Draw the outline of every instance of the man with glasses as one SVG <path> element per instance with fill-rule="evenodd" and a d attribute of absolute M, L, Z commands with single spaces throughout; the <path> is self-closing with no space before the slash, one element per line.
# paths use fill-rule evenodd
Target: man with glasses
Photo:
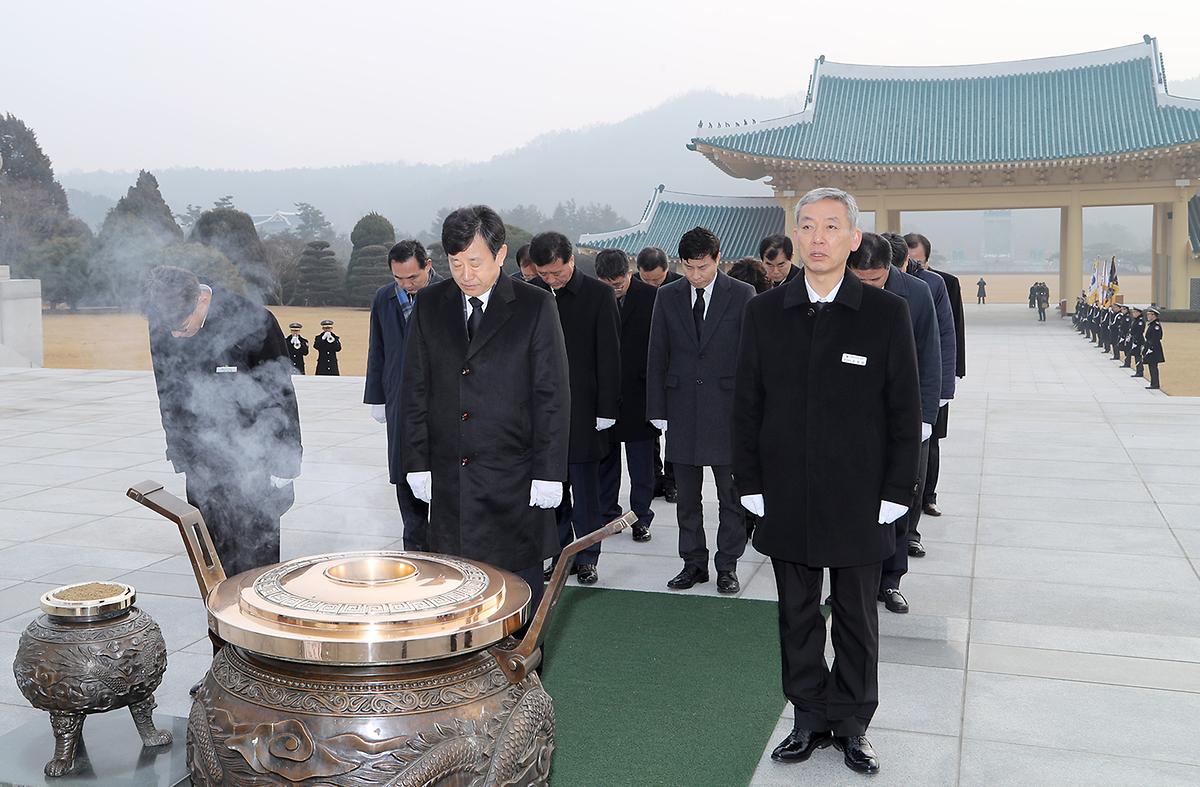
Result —
<path fill-rule="evenodd" d="M 168 456 L 176 472 L 185 474 L 187 500 L 203 514 L 226 573 L 232 575 L 280 561 L 280 517 L 294 502 L 292 480 L 300 475 L 302 450 L 298 415 L 287 345 L 276 318 L 264 307 L 214 284 L 201 283 L 193 272 L 163 265 L 148 272 L 144 310 L 149 322 L 150 348 Z"/>
<path fill-rule="evenodd" d="M 759 257 L 765 267 L 767 279 L 771 288 L 791 282 L 800 272 L 800 268 L 792 263 L 793 251 L 793 241 L 785 235 L 772 235 L 761 240 L 759 248 Z"/>
<path fill-rule="evenodd" d="M 684 590 L 709 580 L 709 552 L 705 539 L 702 503 L 702 475 L 705 467 L 710 467 L 716 486 L 719 508 L 715 563 L 718 593 L 733 594 L 741 590 L 736 568 L 747 539 L 743 512 L 733 485 L 730 423 L 732 418 L 734 377 L 742 316 L 747 303 L 756 295 L 753 287 L 719 272 L 720 244 L 716 235 L 701 226 L 684 233 L 678 247 L 685 278 L 661 287 L 656 296 L 651 324 L 647 368 L 647 417 L 665 436 L 665 459 L 673 464 L 678 492 L 679 555 L 684 561 L 683 569 L 666 584 L 672 590 Z"/>

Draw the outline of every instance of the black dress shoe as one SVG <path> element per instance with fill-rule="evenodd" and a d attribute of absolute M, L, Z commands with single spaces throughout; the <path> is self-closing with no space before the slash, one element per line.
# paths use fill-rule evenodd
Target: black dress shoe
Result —
<path fill-rule="evenodd" d="M 677 503 L 677 489 L 673 486 L 669 486 L 664 489 L 664 498 L 666 502 L 674 504 Z"/>
<path fill-rule="evenodd" d="M 544 570 L 543 577 L 545 582 L 549 582 L 552 576 L 556 564 L 552 563 L 550 567 Z M 579 570 L 578 564 L 573 563 L 568 573 L 568 576 L 577 574 Z"/>
<path fill-rule="evenodd" d="M 856 736 L 834 736 L 833 745 L 844 754 L 844 762 L 850 769 L 860 773 L 871 774 L 878 773 L 880 769 L 878 758 L 870 743 L 864 735 Z"/>
<path fill-rule="evenodd" d="M 904 614 L 909 612 L 909 606 L 903 594 L 897 589 L 888 588 L 880 591 L 878 596 L 878 600 L 883 601 L 888 611 L 900 614 Z"/>
<path fill-rule="evenodd" d="M 925 503 L 922 508 L 924 514 L 934 517 L 939 517 L 943 514 L 931 503 Z"/>
<path fill-rule="evenodd" d="M 598 572 L 595 564 L 583 564 L 578 566 L 577 573 L 577 580 L 580 585 L 588 585 L 595 584 L 598 580 Z"/>
<path fill-rule="evenodd" d="M 707 570 L 698 567 L 686 565 L 675 577 L 668 581 L 667 587 L 671 589 L 678 590 L 688 589 L 699 583 L 705 583 L 709 581 L 709 575 Z"/>
<path fill-rule="evenodd" d="M 923 547 L 920 541 L 908 541 L 908 556 L 920 558 L 926 556 L 926 552 Z"/>
<path fill-rule="evenodd" d="M 1154 385 L 1150 385 L 1145 387 L 1149 390 L 1159 390 L 1159 386 Z"/>
<path fill-rule="evenodd" d="M 635 542 L 646 542 L 651 540 L 650 526 L 637 523 L 632 526 L 632 537 Z"/>
<path fill-rule="evenodd" d="M 834 742 L 830 731 L 818 732 L 796 727 L 772 752 L 771 759 L 777 762 L 790 763 L 802 762 L 808 759 L 817 748 L 826 748 Z"/>
<path fill-rule="evenodd" d="M 735 571 L 717 571 L 717 591 L 722 594 L 734 594 L 740 592 L 740 583 Z"/>

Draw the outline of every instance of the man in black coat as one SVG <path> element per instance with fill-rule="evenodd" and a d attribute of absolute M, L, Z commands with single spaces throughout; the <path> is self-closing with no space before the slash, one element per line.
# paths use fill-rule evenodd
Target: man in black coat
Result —
<path fill-rule="evenodd" d="M 527 243 L 518 248 L 516 255 L 518 270 L 512 274 L 512 278 L 540 288 L 549 291 L 549 285 L 538 276 L 536 267 L 529 255 L 530 245 Z"/>
<path fill-rule="evenodd" d="M 921 398 L 921 447 L 914 495 L 908 502 L 907 514 L 897 519 L 895 527 L 896 549 L 894 554 L 883 562 L 879 596 L 889 611 L 900 614 L 909 612 L 909 604 L 899 588 L 908 567 L 910 530 L 915 530 L 921 513 L 924 473 L 928 457 L 928 443 L 937 419 L 942 379 L 942 350 L 938 320 L 930 290 L 924 282 L 901 271 L 894 263 L 908 253 L 902 238 L 889 239 L 872 233 L 863 233 L 859 247 L 848 256 L 847 268 L 864 283 L 903 297 L 908 306 L 916 348 Z"/>
<path fill-rule="evenodd" d="M 665 435 L 665 459 L 674 465 L 678 496 L 679 554 L 685 565 L 666 585 L 673 590 L 686 589 L 709 580 L 708 551 L 703 527 L 702 482 L 704 467 L 710 467 L 715 482 L 719 508 L 715 562 L 718 592 L 732 594 L 741 590 L 736 568 L 746 544 L 745 520 L 733 482 L 730 423 L 737 349 L 744 306 L 756 295 L 753 287 L 719 272 L 720 240 L 708 229 L 697 227 L 683 234 L 678 247 L 686 278 L 659 288 L 654 305 L 647 364 L 647 417 Z"/>
<path fill-rule="evenodd" d="M 636 269 L 632 278 L 657 288 L 682 278 L 680 274 L 670 270 L 668 258 L 664 250 L 657 247 L 645 247 L 638 254 L 636 260 Z M 655 497 L 661 496 L 669 503 L 677 503 L 677 490 L 673 468 L 670 463 L 662 461 L 661 442 L 661 436 L 654 439 Z"/>
<path fill-rule="evenodd" d="M 567 471 L 570 395 L 565 344 L 551 294 L 503 275 L 505 226 L 497 212 L 483 205 L 455 210 L 443 221 L 442 238 L 453 279 L 433 284 L 420 291 L 410 320 L 401 389 L 402 458 L 407 480 L 416 497 L 430 504 L 428 550 L 485 561 L 518 574 L 531 586 L 534 608 L 543 593 L 542 562 L 559 551 L 553 509 L 559 504 Z"/>
<path fill-rule="evenodd" d="M 318 359 L 315 374 L 327 376 L 340 376 L 337 355 L 341 350 L 340 338 L 332 331 L 334 320 L 327 319 L 320 322 L 322 332 L 314 338 L 312 346 L 317 351 Z"/>
<path fill-rule="evenodd" d="M 792 281 L 800 272 L 800 268 L 792 263 L 794 248 L 791 239 L 784 235 L 780 234 L 766 237 L 759 244 L 758 255 L 765 269 L 769 287 L 773 288 Z"/>
<path fill-rule="evenodd" d="M 408 328 L 417 293 L 426 286 L 440 280 L 421 243 L 414 240 L 403 240 L 389 250 L 388 260 L 393 282 L 381 287 L 374 296 L 371 309 L 364 400 L 371 407 L 374 420 L 387 425 L 389 480 L 394 485 L 403 524 L 403 543 L 406 550 L 425 551 L 428 520 L 428 505 L 415 497 L 405 478 L 403 467 L 400 400 L 401 382 Z"/>
<path fill-rule="evenodd" d="M 945 284 L 953 319 L 955 342 L 955 354 L 954 375 L 957 379 L 965 378 L 966 359 L 965 340 L 965 320 L 960 282 L 957 277 L 944 271 L 930 267 L 931 243 L 926 236 L 916 233 L 910 233 L 904 236 L 909 248 L 909 259 L 925 270 L 941 277 Z M 940 439 L 948 436 L 948 423 L 949 401 L 941 403 L 938 421 L 928 447 L 929 456 L 926 469 L 922 511 L 926 515 L 937 517 L 942 515 L 936 506 L 940 464 Z M 909 545 L 909 556 L 924 557 L 925 551 L 919 539 Z"/>
<path fill-rule="evenodd" d="M 606 519 L 614 519 L 623 513 L 619 502 L 621 479 L 621 448 L 623 443 L 631 481 L 630 508 L 639 518 L 632 528 L 633 540 L 639 542 L 651 540 L 650 528 L 654 515 L 651 505 L 654 488 L 654 443 L 659 433 L 648 421 L 646 415 L 646 377 L 647 349 L 656 288 L 641 281 L 633 279 L 628 256 L 621 250 L 605 249 L 598 253 L 595 263 L 597 278 L 612 287 L 620 309 L 621 331 L 621 386 L 619 411 L 616 424 L 611 431 L 612 448 L 599 465 L 601 508 Z"/>
<path fill-rule="evenodd" d="M 565 547 L 571 540 L 593 532 L 603 525 L 600 493 L 599 464 L 611 447 L 610 430 L 618 417 L 621 385 L 620 314 L 612 288 L 576 269 L 571 242 L 561 233 L 544 231 L 531 240 L 530 254 L 540 277 L 549 285 L 554 296 L 566 344 L 570 382 L 570 434 L 568 460 L 569 487 L 557 512 L 560 544 Z M 594 584 L 598 579 L 597 565 L 601 546 L 597 543 L 578 555 L 574 567 L 580 584 Z"/>
<path fill-rule="evenodd" d="M 267 309 L 214 284 L 202 283 L 190 271 L 164 266 L 150 270 L 145 290 L 151 354 L 169 460 L 177 473 L 186 475 L 186 500 L 200 510 L 210 530 L 217 553 L 228 576 L 280 561 L 280 517 L 294 502 L 292 480 L 300 475 L 302 453 L 299 420 L 286 342 L 274 316 Z"/>
<path fill-rule="evenodd" d="M 891 522 L 903 515 L 914 490 L 920 443 L 921 409 L 916 354 L 907 305 L 901 297 L 863 284 L 845 270 L 846 259 L 859 242 L 856 202 L 838 189 L 816 189 L 799 200 L 794 240 L 805 272 L 789 284 L 750 300 L 742 331 L 733 414 L 734 472 L 744 506 L 762 517 L 754 535 L 755 549 L 771 557 L 777 585 L 784 692 L 795 708 L 795 728 L 771 754 L 776 761 L 799 762 L 830 743 L 842 750 L 847 766 L 859 772 L 877 773 L 880 764 L 865 734 L 878 702 L 878 616 L 876 599 L 881 562 L 896 549 Z M 832 674 L 824 659 L 826 623 L 819 609 L 823 567 L 830 567 L 834 660 Z"/>
<path fill-rule="evenodd" d="M 294 374 L 305 375 L 305 363 L 304 358 L 309 354 L 309 344 L 306 338 L 299 334 L 304 325 L 298 322 L 292 322 L 289 326 L 290 334 L 286 339 L 289 357 L 294 369 Z"/>

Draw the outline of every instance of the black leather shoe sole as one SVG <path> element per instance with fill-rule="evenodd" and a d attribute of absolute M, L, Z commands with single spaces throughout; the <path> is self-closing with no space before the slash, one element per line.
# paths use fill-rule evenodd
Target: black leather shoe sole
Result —
<path fill-rule="evenodd" d="M 778 746 L 773 750 L 771 757 L 772 761 L 788 764 L 803 762 L 809 759 L 816 750 L 826 748 L 834 744 L 830 732 L 813 736 L 806 748 L 793 750 L 787 748 L 789 743 L 792 739 L 790 735 Z"/>
<path fill-rule="evenodd" d="M 679 575 L 667 582 L 667 588 L 675 590 L 684 590 L 693 587 L 694 585 L 708 582 L 710 578 L 708 572 L 703 572 L 686 577 Z"/>
<path fill-rule="evenodd" d="M 580 585 L 588 585 L 595 584 L 598 580 L 598 573 L 595 565 L 585 565 L 578 568 L 577 575 L 577 580 Z"/>

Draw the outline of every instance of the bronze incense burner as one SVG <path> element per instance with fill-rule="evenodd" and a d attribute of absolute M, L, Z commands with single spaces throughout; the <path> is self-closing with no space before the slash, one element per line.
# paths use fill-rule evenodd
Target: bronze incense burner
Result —
<path fill-rule="evenodd" d="M 226 578 L 198 510 L 149 481 L 129 489 L 129 496 L 175 522 L 181 530 L 208 613 L 210 634 L 218 648 L 211 668 L 195 695 L 188 725 L 188 765 L 195 785 L 468 786 L 547 785 L 554 745 L 554 705 L 536 673 L 546 627 L 576 553 L 633 523 L 632 513 L 571 544 L 563 553 L 542 602 L 530 621 L 530 589 L 518 576 L 483 563 L 443 555 L 395 551 L 344 552 L 299 558 Z M 530 624 L 520 643 L 510 635 Z"/>
<path fill-rule="evenodd" d="M 89 582 L 64 586 L 44 594 L 39 602 L 44 614 L 31 622 L 22 634 L 13 668 L 19 690 L 34 707 L 49 712 L 55 739 L 54 755 L 44 768 L 46 776 L 62 776 L 73 768 L 86 715 L 128 707 L 145 746 L 159 746 L 171 743 L 171 733 L 154 728 L 152 714 L 156 705 L 153 694 L 160 684 L 166 668 L 166 646 L 159 627 L 149 615 L 134 605 L 137 596 L 133 587 L 119 582 Z"/>

